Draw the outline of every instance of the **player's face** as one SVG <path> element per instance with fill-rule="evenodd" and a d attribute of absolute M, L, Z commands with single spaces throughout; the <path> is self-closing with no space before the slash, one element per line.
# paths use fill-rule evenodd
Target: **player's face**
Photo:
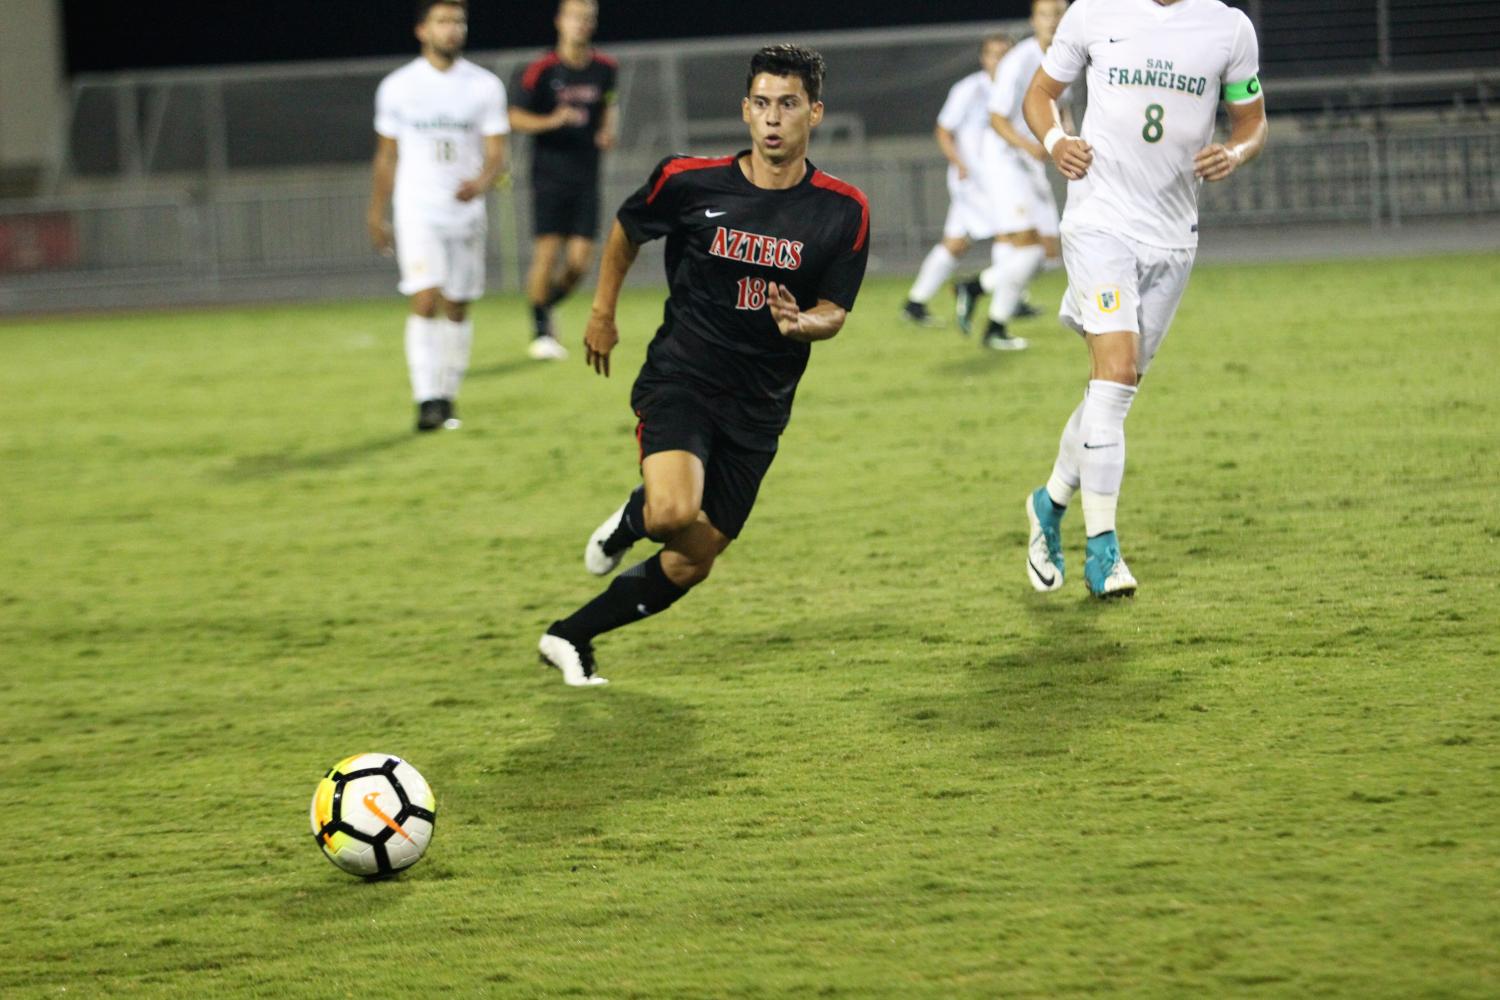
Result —
<path fill-rule="evenodd" d="M 1067 7 L 1065 0 L 1041 0 L 1034 4 L 1030 24 L 1040 45 L 1045 49 L 1049 47 Z"/>
<path fill-rule="evenodd" d="M 996 73 L 999 63 L 1010 47 L 1002 40 L 993 40 L 985 43 L 981 51 L 981 67 L 986 74 L 993 78 Z"/>
<path fill-rule="evenodd" d="M 437 54 L 449 59 L 455 58 L 463 51 L 467 34 L 467 20 L 464 8 L 453 4 L 438 4 L 430 9 L 426 18 L 416 29 L 417 37 L 424 47 L 430 48 Z"/>
<path fill-rule="evenodd" d="M 559 8 L 555 23 L 560 42 L 565 45 L 587 45 L 591 41 L 597 26 L 597 10 L 596 5 L 578 0 L 564 0 Z"/>
<path fill-rule="evenodd" d="M 769 73 L 760 73 L 752 81 L 749 94 L 742 103 L 742 118 L 749 126 L 753 148 L 769 163 L 779 163 L 805 156 L 812 128 L 819 124 L 823 115 L 823 104 L 810 102 L 803 82 L 799 76 L 779 76 Z"/>

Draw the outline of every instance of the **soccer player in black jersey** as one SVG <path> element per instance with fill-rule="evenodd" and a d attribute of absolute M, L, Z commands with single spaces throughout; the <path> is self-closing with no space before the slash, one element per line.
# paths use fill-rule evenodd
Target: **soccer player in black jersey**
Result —
<path fill-rule="evenodd" d="M 605 248 L 585 342 L 587 362 L 608 377 L 611 353 L 619 338 L 615 316 L 620 287 L 642 244 L 664 236 L 669 295 L 663 319 L 632 390 L 644 483 L 593 534 L 586 546 L 585 566 L 598 576 L 612 571 L 633 543 L 645 537 L 662 544 L 661 550 L 618 576 L 602 594 L 547 629 L 540 642 L 541 656 L 575 686 L 606 683 L 595 671 L 592 640 L 601 633 L 661 612 L 707 577 L 716 559 L 740 533 L 790 415 L 793 397 L 814 343 L 838 334 L 859 291 L 869 253 L 869 206 L 860 190 L 816 169 L 806 158 L 811 129 L 821 121 L 824 62 L 818 53 L 792 45 L 763 48 L 751 60 L 741 114 L 750 131 L 751 149 L 723 158 L 668 157 L 621 207 Z"/>
<path fill-rule="evenodd" d="M 527 280 L 527 295 L 532 308 L 534 335 L 528 354 L 539 360 L 561 360 L 568 354 L 555 337 L 550 318 L 551 308 L 571 291 L 591 265 L 598 222 L 600 160 L 603 152 L 613 147 L 616 134 L 617 63 L 591 47 L 599 10 L 594 0 L 561 0 L 555 21 L 558 34 L 557 47 L 526 66 L 517 77 L 509 112 L 512 131 L 535 134 L 531 171 L 534 240 L 533 257 Z"/>

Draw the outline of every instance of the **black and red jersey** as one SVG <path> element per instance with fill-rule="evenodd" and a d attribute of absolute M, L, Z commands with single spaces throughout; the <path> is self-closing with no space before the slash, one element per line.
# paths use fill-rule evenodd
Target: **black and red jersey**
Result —
<path fill-rule="evenodd" d="M 788 287 L 804 310 L 824 299 L 852 310 L 866 270 L 870 236 L 869 202 L 859 189 L 808 164 L 804 178 L 790 189 L 774 190 L 754 186 L 739 166 L 743 153 L 721 158 L 667 157 L 619 210 L 617 218 L 632 242 L 639 244 L 665 236 L 666 272 L 669 288 L 663 323 L 651 344 L 639 379 L 683 379 L 735 408 L 729 419 L 778 434 L 786 425 L 796 387 L 806 367 L 811 345 L 782 336 L 767 307 L 768 285 L 773 282 Z"/>
<path fill-rule="evenodd" d="M 594 141 L 604 121 L 604 109 L 615 102 L 617 85 L 617 62 L 595 49 L 586 66 L 574 68 L 564 63 L 555 51 L 546 53 L 522 69 L 517 76 L 510 98 L 517 107 L 541 115 L 551 114 L 559 105 L 566 104 L 583 109 L 587 115 L 586 122 L 534 135 L 533 173 L 539 180 L 556 179 L 570 182 L 591 179 L 597 175 L 599 151 Z"/>

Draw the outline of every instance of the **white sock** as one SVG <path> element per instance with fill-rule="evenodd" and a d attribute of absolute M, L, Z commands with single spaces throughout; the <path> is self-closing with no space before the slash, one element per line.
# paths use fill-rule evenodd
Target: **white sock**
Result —
<path fill-rule="evenodd" d="M 1047 493 L 1057 506 L 1066 507 L 1071 501 L 1080 484 L 1080 466 L 1082 447 L 1082 418 L 1084 403 L 1080 402 L 1068 419 L 1060 436 L 1058 452 L 1052 473 L 1046 484 Z"/>
<path fill-rule="evenodd" d="M 1090 537 L 1115 530 L 1116 508 L 1125 467 L 1125 443 L 1124 423 L 1137 387 L 1104 380 L 1091 380 L 1082 411 L 1082 449 L 1080 465 L 1080 481 L 1086 532 Z"/>
<path fill-rule="evenodd" d="M 456 400 L 469 364 L 473 338 L 473 321 L 469 318 L 458 322 L 444 318 L 436 321 L 442 331 L 443 349 L 443 364 L 440 387 L 440 397 L 450 400 Z"/>
<path fill-rule="evenodd" d="M 1012 318 L 1029 283 L 1039 270 L 1045 258 L 1045 254 L 1040 244 L 1021 247 L 997 241 L 992 248 L 992 265 L 993 275 L 989 311 L 989 319 L 1003 324 Z"/>
<path fill-rule="evenodd" d="M 443 351 L 443 340 L 438 327 L 440 321 L 410 314 L 406 321 L 405 348 L 414 400 L 420 402 L 441 397 L 442 390 L 441 379 Z"/>
<path fill-rule="evenodd" d="M 930 301 L 940 288 L 950 279 L 957 267 L 958 259 L 940 242 L 932 248 L 920 268 L 917 276 L 908 296 L 909 301 L 925 304 Z"/>

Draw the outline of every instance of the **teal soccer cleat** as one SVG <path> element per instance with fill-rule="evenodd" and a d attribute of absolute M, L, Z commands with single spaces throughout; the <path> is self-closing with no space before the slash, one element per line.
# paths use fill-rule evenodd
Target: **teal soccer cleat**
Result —
<path fill-rule="evenodd" d="M 1027 575 L 1033 587 L 1040 592 L 1054 591 L 1062 587 L 1064 576 L 1064 557 L 1062 551 L 1060 528 L 1062 513 L 1054 505 L 1045 487 L 1038 487 L 1026 500 L 1026 511 L 1030 527 L 1027 563 Z"/>
<path fill-rule="evenodd" d="M 1116 533 L 1110 531 L 1087 539 L 1085 570 L 1085 581 L 1091 594 L 1102 599 L 1133 596 L 1137 588 L 1137 581 L 1130 572 L 1120 553 Z"/>

